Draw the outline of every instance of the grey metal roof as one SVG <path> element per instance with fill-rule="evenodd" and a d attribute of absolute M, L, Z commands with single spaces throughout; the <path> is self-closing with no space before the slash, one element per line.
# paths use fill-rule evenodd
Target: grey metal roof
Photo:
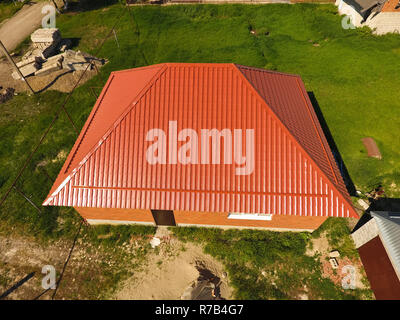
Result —
<path fill-rule="evenodd" d="M 376 211 L 370 213 L 371 215 L 376 221 L 382 241 L 394 266 L 396 270 L 398 275 L 400 275 L 400 213 L 389 212 L 383 211 Z"/>

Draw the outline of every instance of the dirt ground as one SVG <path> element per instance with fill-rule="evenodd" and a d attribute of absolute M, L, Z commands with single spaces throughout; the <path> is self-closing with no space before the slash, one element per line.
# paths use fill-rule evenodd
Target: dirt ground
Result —
<path fill-rule="evenodd" d="M 52 265 L 59 269 L 61 269 L 66 257 L 69 248 L 66 243 L 55 243 L 49 246 L 44 247 L 27 238 L 5 237 L 0 235 L 0 293 L 2 293 L 30 273 L 35 272 L 34 276 L 5 298 L 10 299 L 32 299 L 42 292 L 41 281 L 44 276 L 41 272 L 44 265 Z"/>
<path fill-rule="evenodd" d="M 232 294 L 233 290 L 229 285 L 228 277 L 222 264 L 214 258 L 209 255 L 204 253 L 201 246 L 190 243 L 184 243 L 174 238 L 163 240 L 160 246 L 155 248 L 153 253 L 150 256 L 147 265 L 134 276 L 121 284 L 120 288 L 115 294 L 114 299 L 126 299 L 145 300 L 149 299 L 162 300 L 170 299 L 175 300 L 179 300 L 186 289 L 200 276 L 196 266 L 207 269 L 221 279 L 220 291 L 222 299 L 232 299 Z"/>
<path fill-rule="evenodd" d="M 107 295 L 107 299 L 179 299 L 191 283 L 200 276 L 196 266 L 206 269 L 216 276 L 221 279 L 220 292 L 221 297 L 227 299 L 232 298 L 232 289 L 228 283 L 228 277 L 224 270 L 223 265 L 210 256 L 204 253 L 201 247 L 190 243 L 184 243 L 173 237 L 162 241 L 161 245 L 151 251 L 140 266 L 135 262 L 135 253 L 132 259 L 122 263 L 126 266 L 131 265 L 134 269 L 132 277 L 121 283 L 112 296 Z M 9 236 L 0 236 L 0 295 L 11 288 L 27 275 L 34 273 L 33 277 L 5 297 L 5 299 L 19 300 L 24 299 L 30 300 L 35 298 L 43 292 L 42 283 L 43 276 L 42 267 L 46 265 L 54 266 L 58 274 L 62 269 L 71 247 L 71 241 L 59 241 L 44 245 L 37 242 L 32 238 Z M 104 272 L 118 273 L 120 267 L 117 262 L 118 257 L 112 254 L 104 254 L 97 248 L 82 239 L 78 239 L 67 267 L 63 278 L 63 282 L 57 293 L 57 299 L 98 299 L 103 293 L 107 293 L 110 288 L 104 286 L 101 282 L 104 277 Z M 142 244 L 131 243 L 124 245 L 124 251 L 136 252 L 138 248 L 149 242 L 151 238 L 147 238 Z M 83 282 L 96 287 L 97 296 L 87 295 Z M 51 299 L 53 289 L 40 296 L 41 300 Z M 107 271 L 104 265 L 108 264 Z"/>

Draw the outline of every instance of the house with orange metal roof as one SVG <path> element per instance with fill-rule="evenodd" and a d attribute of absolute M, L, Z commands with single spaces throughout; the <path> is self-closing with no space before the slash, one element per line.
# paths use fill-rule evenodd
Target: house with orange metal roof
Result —
<path fill-rule="evenodd" d="M 329 217 L 357 217 L 342 177 L 300 76 L 233 64 L 199 63 L 164 63 L 151 66 L 112 72 L 63 166 L 43 205 L 74 207 L 90 223 L 135 223 L 157 225 L 239 227 L 284 230 L 311 231 L 317 228 Z"/>

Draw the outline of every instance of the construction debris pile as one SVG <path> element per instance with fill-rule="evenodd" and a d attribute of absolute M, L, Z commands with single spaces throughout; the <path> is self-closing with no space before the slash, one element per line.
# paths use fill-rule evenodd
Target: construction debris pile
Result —
<path fill-rule="evenodd" d="M 56 28 L 37 29 L 31 36 L 32 45 L 31 49 L 23 56 L 21 62 L 15 63 L 24 77 L 33 76 L 38 76 L 47 75 L 53 72 L 63 69 L 71 71 L 91 69 L 97 65 L 102 66 L 105 62 L 104 60 L 95 58 L 77 51 L 69 50 L 72 42 L 68 39 L 62 39 L 60 31 Z M 14 79 L 19 79 L 21 78 L 17 71 L 13 71 L 12 75 Z"/>
<path fill-rule="evenodd" d="M 11 88 L 7 88 L 3 89 L 4 88 L 0 86 L 0 104 L 3 103 L 4 103 L 12 98 L 15 94 L 15 89 Z"/>

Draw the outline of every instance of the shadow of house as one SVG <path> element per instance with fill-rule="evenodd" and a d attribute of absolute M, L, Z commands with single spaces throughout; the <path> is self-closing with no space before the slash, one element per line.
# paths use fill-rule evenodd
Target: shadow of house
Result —
<path fill-rule="evenodd" d="M 313 106 L 318 119 L 331 150 L 339 169 L 348 191 L 351 196 L 356 196 L 356 189 L 347 169 L 331 133 L 323 115 L 321 109 L 315 96 L 313 92 L 307 92 Z"/>

